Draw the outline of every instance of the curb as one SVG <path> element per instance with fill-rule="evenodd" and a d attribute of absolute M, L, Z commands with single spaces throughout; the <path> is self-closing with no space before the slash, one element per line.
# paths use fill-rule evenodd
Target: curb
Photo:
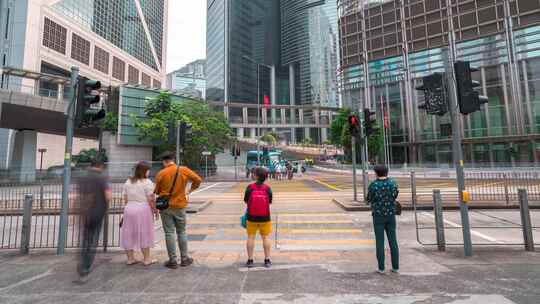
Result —
<path fill-rule="evenodd" d="M 347 202 L 334 198 L 332 200 L 333 204 L 334 203 L 345 211 L 350 212 L 360 212 L 371 211 L 371 207 L 367 206 L 362 202 L 358 202 L 355 204 L 351 201 Z M 483 204 L 473 203 L 468 205 L 470 210 L 481 210 L 485 209 L 492 210 L 518 210 L 520 209 L 518 205 L 504 205 L 492 203 Z M 460 210 L 459 206 L 455 206 L 447 204 L 443 206 L 443 210 L 453 211 Z M 434 210 L 432 205 L 417 205 L 416 210 Z M 402 210 L 409 211 L 415 210 L 410 204 L 411 203 L 405 204 L 402 203 Z M 529 208 L 537 210 L 540 209 L 540 205 L 530 205 Z"/>
<path fill-rule="evenodd" d="M 198 203 L 200 202 L 194 203 L 190 203 L 186 211 L 186 213 L 191 214 L 195 214 L 203 211 L 211 205 L 214 203 L 211 201 L 204 201 L 206 202 Z"/>

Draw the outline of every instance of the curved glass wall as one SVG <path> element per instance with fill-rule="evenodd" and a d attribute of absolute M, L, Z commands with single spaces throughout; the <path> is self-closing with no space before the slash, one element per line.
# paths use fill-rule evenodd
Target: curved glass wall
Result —
<path fill-rule="evenodd" d="M 324 106 L 339 106 L 339 101 L 337 76 L 339 59 L 339 37 L 337 15 L 337 1 L 282 0 L 281 5 L 282 62 L 284 66 L 293 65 L 295 73 L 295 88 L 296 104 L 318 104 Z"/>

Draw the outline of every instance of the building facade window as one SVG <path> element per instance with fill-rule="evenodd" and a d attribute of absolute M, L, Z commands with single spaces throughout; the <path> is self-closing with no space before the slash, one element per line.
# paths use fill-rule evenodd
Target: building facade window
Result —
<path fill-rule="evenodd" d="M 113 56 L 113 67 L 112 76 L 117 79 L 123 81 L 125 81 L 125 62 L 118 58 Z"/>
<path fill-rule="evenodd" d="M 153 86 L 151 87 L 159 89 L 161 88 L 161 82 L 159 80 L 153 79 Z"/>
<path fill-rule="evenodd" d="M 128 67 L 128 83 L 131 84 L 139 84 L 139 70 L 134 67 L 130 65 Z"/>
<path fill-rule="evenodd" d="M 87 40 L 74 33 L 72 35 L 71 54 L 71 58 L 76 60 L 87 65 L 89 65 L 90 55 L 90 42 Z"/>
<path fill-rule="evenodd" d="M 110 56 L 108 52 L 104 50 L 97 46 L 95 46 L 94 51 L 94 69 L 95 69 L 103 73 L 108 74 L 109 72 L 109 58 Z"/>
<path fill-rule="evenodd" d="M 45 18 L 44 26 L 43 41 L 43 46 L 49 48 L 58 52 L 62 54 L 66 54 L 66 50 L 67 30 L 66 28 L 58 24 L 47 18 Z"/>
<path fill-rule="evenodd" d="M 150 88 L 151 86 L 151 77 L 145 73 L 143 72 L 141 76 L 141 81 L 142 85 L 143 85 Z"/>

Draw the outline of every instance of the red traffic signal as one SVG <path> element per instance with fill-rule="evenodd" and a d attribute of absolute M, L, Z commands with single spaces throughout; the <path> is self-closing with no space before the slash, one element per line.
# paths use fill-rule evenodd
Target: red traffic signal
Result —
<path fill-rule="evenodd" d="M 348 119 L 349 131 L 352 136 L 358 136 L 360 128 L 360 123 L 358 117 L 355 115 L 349 115 Z"/>

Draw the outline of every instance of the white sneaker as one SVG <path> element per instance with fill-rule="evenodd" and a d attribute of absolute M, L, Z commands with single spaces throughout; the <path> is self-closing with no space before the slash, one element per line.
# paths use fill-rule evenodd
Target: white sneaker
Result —
<path fill-rule="evenodd" d="M 392 271 L 391 269 L 392 273 L 399 274 L 399 269 L 392 269 Z"/>
<path fill-rule="evenodd" d="M 383 275 L 386 273 L 382 270 L 376 270 L 376 273 Z"/>

